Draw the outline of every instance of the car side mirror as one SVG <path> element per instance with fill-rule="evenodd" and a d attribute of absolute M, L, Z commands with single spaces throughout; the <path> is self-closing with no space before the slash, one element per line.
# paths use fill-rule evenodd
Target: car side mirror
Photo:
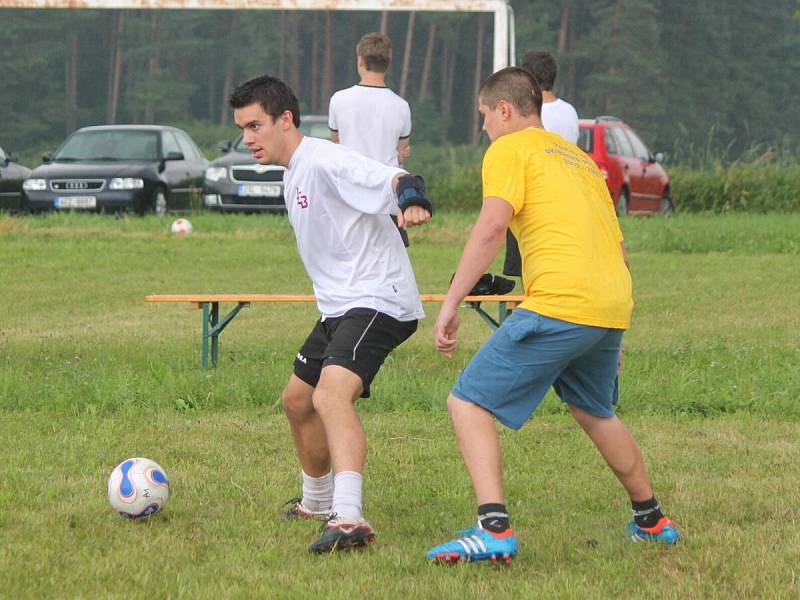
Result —
<path fill-rule="evenodd" d="M 663 162 L 665 157 L 663 152 L 657 152 L 653 157 L 652 163 L 653 162 L 661 163 Z"/>
<path fill-rule="evenodd" d="M 184 154 L 180 152 L 174 152 L 174 151 L 168 153 L 165 158 L 166 161 L 177 161 L 184 160 Z"/>
<path fill-rule="evenodd" d="M 54 158 L 52 152 L 48 152 L 42 155 L 42 161 L 47 164 L 52 162 Z"/>
<path fill-rule="evenodd" d="M 232 146 L 232 145 L 231 141 L 227 140 L 223 141 L 218 144 L 218 149 L 223 153 L 227 153 L 231 150 Z"/>

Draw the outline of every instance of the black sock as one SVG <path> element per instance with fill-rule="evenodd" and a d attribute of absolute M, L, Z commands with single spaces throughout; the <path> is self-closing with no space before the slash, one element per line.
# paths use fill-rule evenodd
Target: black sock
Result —
<path fill-rule="evenodd" d="M 652 527 L 656 525 L 660 519 L 664 516 L 655 497 L 652 497 L 651 499 L 641 502 L 632 501 L 632 505 L 634 520 L 637 526 L 642 527 Z"/>
<path fill-rule="evenodd" d="M 494 533 L 502 533 L 510 528 L 509 519 L 505 505 L 498 503 L 482 504 L 478 508 L 478 519 L 482 527 L 487 530 Z"/>

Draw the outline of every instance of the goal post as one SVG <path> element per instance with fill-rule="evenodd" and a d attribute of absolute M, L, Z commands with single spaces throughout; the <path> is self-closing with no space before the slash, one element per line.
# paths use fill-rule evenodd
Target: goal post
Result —
<path fill-rule="evenodd" d="M 0 0 L 0 8 L 65 9 L 142 9 L 175 10 L 183 9 L 198 10 L 302 10 L 371 11 L 469 12 L 490 13 L 494 14 L 493 71 L 515 63 L 514 22 L 512 8 L 508 0 Z"/>

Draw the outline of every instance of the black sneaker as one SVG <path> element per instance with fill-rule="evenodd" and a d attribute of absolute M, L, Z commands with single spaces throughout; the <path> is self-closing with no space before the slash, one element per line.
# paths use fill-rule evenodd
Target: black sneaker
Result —
<path fill-rule="evenodd" d="M 308 546 L 309 551 L 313 553 L 331 553 L 338 550 L 348 550 L 354 548 L 363 547 L 373 542 L 375 538 L 375 534 L 371 526 L 362 518 L 356 521 L 348 520 L 333 514 L 327 522 L 322 526 L 322 535 Z"/>
<path fill-rule="evenodd" d="M 331 518 L 331 513 L 330 509 L 322 511 L 312 511 L 303 506 L 301 497 L 297 497 L 288 501 L 284 504 L 285 510 L 281 511 L 281 516 L 285 519 L 297 519 L 314 520 L 327 521 Z"/>

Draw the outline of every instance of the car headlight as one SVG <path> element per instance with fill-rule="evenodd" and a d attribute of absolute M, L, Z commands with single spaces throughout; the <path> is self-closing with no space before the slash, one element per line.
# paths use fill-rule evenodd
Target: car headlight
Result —
<path fill-rule="evenodd" d="M 227 177 L 227 169 L 224 167 L 208 167 L 205 172 L 205 180 L 212 182 L 216 182 Z"/>
<path fill-rule="evenodd" d="M 47 189 L 47 184 L 45 179 L 37 178 L 33 178 L 27 179 L 23 182 L 23 189 L 27 191 L 43 191 Z"/>
<path fill-rule="evenodd" d="M 109 185 L 109 190 L 125 190 L 142 189 L 144 186 L 144 181 L 140 178 L 112 178 Z"/>

